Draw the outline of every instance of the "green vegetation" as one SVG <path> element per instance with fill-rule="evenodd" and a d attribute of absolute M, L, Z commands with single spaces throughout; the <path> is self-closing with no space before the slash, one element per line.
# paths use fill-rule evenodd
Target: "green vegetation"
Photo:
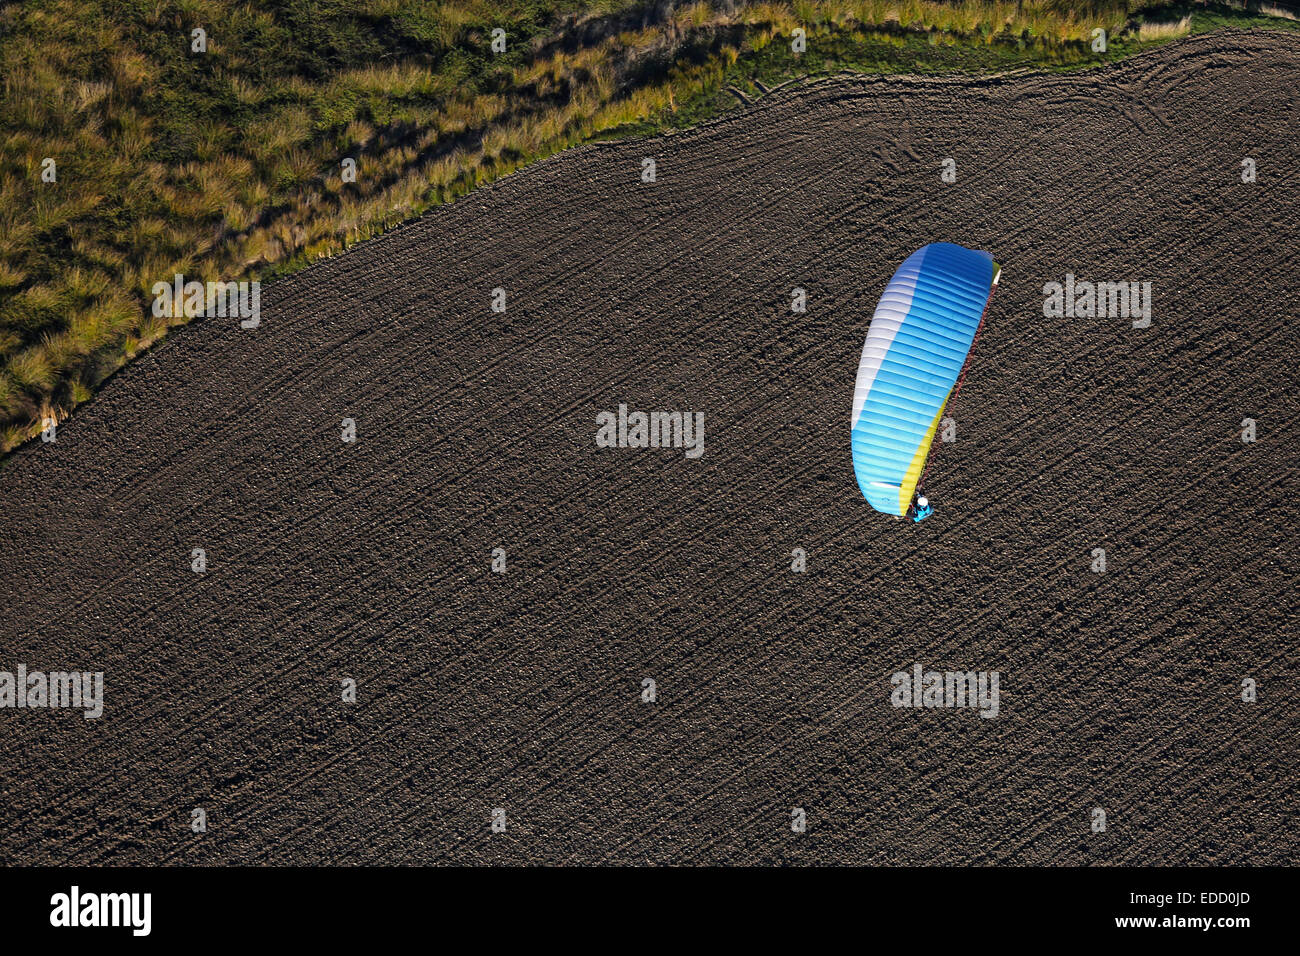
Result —
<path fill-rule="evenodd" d="M 185 320 L 152 316 L 150 287 L 179 273 L 201 280 L 267 278 L 346 247 L 552 153 L 595 137 L 632 135 L 696 123 L 791 77 L 841 68 L 875 72 L 998 71 L 1022 67 L 1069 68 L 1096 63 L 1208 26 L 1294 25 L 1221 4 L 1212 9 L 1146 2 L 1043 0 L 874 0 L 746 4 L 697 2 L 659 14 L 665 5 L 628 0 L 355 0 L 288 0 L 258 4 L 236 0 L 32 0 L 0 9 L 0 121 L 5 143 L 0 159 L 0 453 L 33 436 L 46 419 L 59 420 L 117 368 Z M 808 52 L 792 54 L 788 36 L 798 26 L 808 33 Z M 1105 55 L 1089 48 L 1096 26 L 1111 36 Z M 506 52 L 491 51 L 491 30 L 506 30 Z M 341 162 L 356 160 L 356 183 L 342 181 Z M 206 30 L 207 52 L 192 51 L 194 29 Z M 51 158 L 58 179 L 43 181 Z"/>

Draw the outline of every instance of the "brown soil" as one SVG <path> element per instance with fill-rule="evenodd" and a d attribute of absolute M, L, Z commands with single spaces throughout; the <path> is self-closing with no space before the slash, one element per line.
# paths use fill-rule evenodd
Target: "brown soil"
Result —
<path fill-rule="evenodd" d="M 660 863 L 1300 863 L 1293 813 L 1297 773 L 1297 305 L 1300 301 L 1300 37 L 1232 32 L 1188 40 L 1097 72 L 973 81 L 837 77 L 780 90 L 730 118 L 681 135 L 574 150 L 265 290 L 259 330 L 218 318 L 194 324 L 118 376 L 47 443 L 30 443 L 0 469 L 0 668 L 104 670 L 106 713 L 0 710 L 0 861 L 11 863 L 655 862 Z M 936 239 L 989 249 L 1005 269 L 956 411 L 959 441 L 938 447 L 927 485 L 937 513 L 920 527 L 874 514 L 857 493 L 849 452 L 849 411 L 858 356 L 875 300 L 898 261 Z M 1001 672 L 1001 714 L 891 708 L 890 675 L 913 666 Z M 595 415 L 618 407 L 704 411 L 706 452 L 597 449 Z M 1065 277 L 1154 282 L 1152 327 L 1117 318 L 1044 318 L 1043 285 Z M 808 314 L 790 313 L 792 287 L 809 290 Z M 658 157 L 658 183 L 638 181 L 645 155 Z M 343 416 L 358 421 L 356 445 L 338 440 Z M 190 832 L 191 808 L 207 809 L 209 832 Z M 489 311 L 494 286 L 509 291 L 507 314 Z M 496 546 L 509 552 L 505 576 L 488 572 Z M 1240 182 L 1241 158 L 1257 160 L 1259 182 Z M 807 549 L 808 573 L 789 573 L 794 547 Z M 958 183 L 940 182 L 943 158 L 958 160 Z M 791 833 L 791 808 L 807 810 L 808 832 Z M 358 681 L 358 703 L 340 701 L 341 679 Z M 193 547 L 207 549 L 208 572 L 189 570 Z M 639 702 L 644 677 L 657 681 L 658 703 Z M 507 809 L 508 831 L 490 832 L 492 808 Z M 1237 437 L 1245 417 L 1258 420 L 1258 442 Z M 1107 573 L 1089 571 L 1095 547 L 1107 549 Z M 1257 703 L 1240 700 L 1245 677 L 1259 682 Z M 1106 832 L 1090 832 L 1092 808 L 1106 810 Z"/>

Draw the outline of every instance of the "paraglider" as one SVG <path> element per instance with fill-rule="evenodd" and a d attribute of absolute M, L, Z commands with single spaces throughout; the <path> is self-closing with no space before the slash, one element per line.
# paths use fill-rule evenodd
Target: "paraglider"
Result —
<path fill-rule="evenodd" d="M 918 250 L 905 260 L 887 285 L 871 321 L 858 370 L 853 401 L 851 444 L 855 473 L 862 494 L 875 510 L 895 516 L 910 515 L 917 523 L 934 511 L 929 501 L 918 493 L 929 451 L 945 407 L 960 383 L 962 372 L 1001 271 L 988 253 L 948 243 L 933 243 Z"/>

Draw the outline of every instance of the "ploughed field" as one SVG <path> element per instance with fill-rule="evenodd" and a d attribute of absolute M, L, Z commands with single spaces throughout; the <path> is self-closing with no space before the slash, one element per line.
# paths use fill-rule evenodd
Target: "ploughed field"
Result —
<path fill-rule="evenodd" d="M 976 80 L 833 77 L 781 89 L 719 123 L 654 140 L 595 145 L 567 153 L 264 290 L 259 328 L 216 317 L 185 328 L 122 373 L 47 442 L 29 443 L 0 468 L 0 669 L 103 671 L 103 717 L 56 709 L 0 709 L 0 860 L 6 863 L 652 862 L 657 863 L 1297 863 L 1297 522 L 1300 187 L 1300 40 L 1291 35 L 1223 33 L 1186 40 L 1098 71 Z M 936 446 L 926 486 L 936 514 L 919 526 L 873 513 L 855 487 L 848 424 L 858 357 L 876 299 L 899 261 L 932 240 L 990 250 L 1004 271 L 955 408 L 957 441 Z M 619 409 L 703 413 L 705 451 L 597 447 L 597 415 Z M 999 710 L 893 707 L 891 674 L 922 669 L 999 672 Z M 1151 326 L 1120 316 L 1044 316 L 1045 284 L 1150 281 Z M 793 288 L 806 289 L 807 312 L 790 310 Z M 656 159 L 656 182 L 641 182 L 644 156 Z M 340 441 L 343 418 L 356 420 L 356 442 Z"/>

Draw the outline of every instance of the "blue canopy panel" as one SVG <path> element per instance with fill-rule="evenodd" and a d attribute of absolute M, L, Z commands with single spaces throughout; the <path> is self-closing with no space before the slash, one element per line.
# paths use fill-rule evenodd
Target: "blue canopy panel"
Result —
<path fill-rule="evenodd" d="M 934 243 L 915 252 L 898 269 L 884 291 L 869 328 L 857 376 L 853 405 L 852 450 L 855 472 L 862 494 L 875 510 L 899 516 L 907 512 L 946 403 L 964 364 L 996 278 L 995 265 L 990 254 L 947 243 Z"/>

